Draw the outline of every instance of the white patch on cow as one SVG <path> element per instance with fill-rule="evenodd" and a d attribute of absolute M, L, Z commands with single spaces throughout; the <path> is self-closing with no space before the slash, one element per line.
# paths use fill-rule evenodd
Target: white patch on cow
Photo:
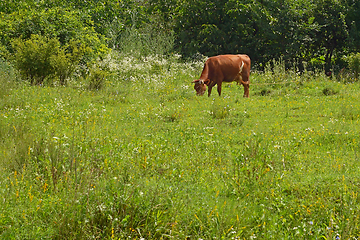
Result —
<path fill-rule="evenodd" d="M 242 60 L 242 65 L 241 65 L 239 73 L 241 73 L 244 65 L 244 62 Z"/>
<path fill-rule="evenodd" d="M 240 68 L 239 74 L 240 82 L 244 81 L 242 79 L 242 72 L 244 64 L 244 63 L 242 60 L 242 64 Z"/>

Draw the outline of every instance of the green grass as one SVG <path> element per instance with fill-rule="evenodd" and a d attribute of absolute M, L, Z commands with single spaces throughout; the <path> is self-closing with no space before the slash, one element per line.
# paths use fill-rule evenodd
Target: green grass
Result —
<path fill-rule="evenodd" d="M 243 99 L 243 88 L 235 84 L 224 84 L 221 98 L 214 91 L 210 98 L 196 96 L 191 81 L 200 76 L 202 62 L 181 63 L 174 59 L 149 58 L 145 60 L 117 57 L 110 61 L 111 74 L 100 90 L 89 91 L 85 82 L 72 82 L 66 87 L 29 86 L 23 83 L 10 78 L 0 69 L 1 88 L 0 105 L 0 237 L 6 239 L 213 239 L 332 239 L 338 236 L 342 239 L 359 237 L 359 210 L 360 104 L 360 83 L 344 84 L 329 80 L 320 74 L 306 73 L 300 75 L 279 69 L 272 74 L 268 70 L 264 73 L 251 73 L 250 99 Z"/>

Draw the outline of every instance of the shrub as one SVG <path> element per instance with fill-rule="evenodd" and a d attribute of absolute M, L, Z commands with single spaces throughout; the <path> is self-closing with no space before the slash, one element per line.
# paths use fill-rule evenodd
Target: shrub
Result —
<path fill-rule="evenodd" d="M 88 76 L 89 82 L 89 90 L 99 90 L 103 88 L 106 80 L 109 75 L 109 72 L 96 67 L 90 70 L 90 75 Z"/>
<path fill-rule="evenodd" d="M 6 14 L 2 12 L 0 19 L 0 44 L 2 46 L 0 53 L 4 58 L 10 58 L 14 52 L 12 43 L 14 39 L 28 40 L 34 35 L 40 35 L 48 38 L 49 39 L 57 39 L 61 46 L 66 46 L 71 45 L 72 40 L 87 48 L 85 53 L 82 57 L 81 62 L 85 64 L 93 63 L 94 62 L 108 54 L 110 50 L 106 45 L 106 39 L 95 31 L 90 16 L 85 12 L 81 12 L 77 10 L 58 7 L 54 7 L 52 8 L 40 9 L 30 8 Z"/>
<path fill-rule="evenodd" d="M 78 42 L 76 41 L 70 41 L 69 45 L 63 47 L 59 49 L 58 53 L 54 55 L 50 58 L 51 65 L 54 69 L 55 76 L 59 79 L 61 85 L 65 85 L 67 79 L 73 74 L 80 62 L 82 58 L 86 53 L 86 48 Z"/>
<path fill-rule="evenodd" d="M 81 59 L 87 50 L 76 41 L 70 41 L 69 45 L 60 46 L 60 42 L 56 39 L 50 39 L 46 37 L 38 35 L 32 35 L 29 40 L 15 39 L 12 44 L 15 54 L 13 60 L 15 65 L 22 75 L 25 78 L 29 80 L 31 84 L 42 84 L 45 78 L 51 76 L 58 77 L 60 84 L 65 84 L 65 80 L 74 72 Z"/>
<path fill-rule="evenodd" d="M 355 79 L 357 80 L 359 75 L 360 69 L 360 53 L 352 53 L 347 59 L 349 66 L 351 70 L 354 74 L 355 75 Z"/>
<path fill-rule="evenodd" d="M 267 96 L 271 94 L 271 90 L 266 88 L 264 88 L 260 91 L 259 95 L 262 96 Z"/>
<path fill-rule="evenodd" d="M 45 77 L 55 73 L 55 71 L 51 63 L 50 59 L 59 52 L 60 44 L 58 40 L 54 39 L 50 39 L 38 35 L 34 35 L 28 40 L 16 39 L 11 43 L 15 51 L 14 60 L 15 65 L 22 75 L 24 77 L 29 80 L 31 84 L 40 84 L 44 82 Z"/>
<path fill-rule="evenodd" d="M 323 94 L 327 96 L 334 95 L 338 93 L 339 92 L 330 87 L 325 87 L 322 92 L 323 92 Z"/>

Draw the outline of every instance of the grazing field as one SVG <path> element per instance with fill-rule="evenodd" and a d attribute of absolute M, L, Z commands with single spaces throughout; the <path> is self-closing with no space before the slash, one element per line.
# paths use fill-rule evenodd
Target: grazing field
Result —
<path fill-rule="evenodd" d="M 285 71 L 281 63 L 276 63 L 272 71 L 268 68 L 262 73 L 252 72 L 249 99 L 243 98 L 243 88 L 235 83 L 223 85 L 221 98 L 214 90 L 211 96 L 196 97 L 191 81 L 198 78 L 204 61 L 182 63 L 174 57 L 166 60 L 159 58 L 136 59 L 116 56 L 107 61 L 111 72 L 98 90 L 88 90 L 89 83 L 83 79 L 71 82 L 66 87 L 52 86 L 30 86 L 18 80 L 10 68 L 1 62 L 0 78 L 0 238 L 6 239 L 261 239 L 355 239 L 360 236 L 360 162 L 360 84 L 326 78 L 320 73 L 304 72 L 301 76 L 293 71 Z"/>

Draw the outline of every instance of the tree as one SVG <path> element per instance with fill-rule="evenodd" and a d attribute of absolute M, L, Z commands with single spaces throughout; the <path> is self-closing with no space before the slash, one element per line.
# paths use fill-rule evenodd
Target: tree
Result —
<path fill-rule="evenodd" d="M 176 32 L 178 32 L 178 43 L 182 50 L 183 54 L 190 55 L 198 51 L 206 55 L 211 55 L 225 53 L 246 53 L 250 55 L 252 59 L 259 63 L 264 63 L 274 58 L 281 58 L 292 61 L 297 58 L 300 63 L 305 58 L 310 40 L 310 31 L 315 27 L 311 14 L 312 4 L 310 0 L 297 1 L 285 0 L 260 1 L 250 0 L 243 1 L 235 0 L 228 1 L 218 1 L 216 4 L 209 1 L 188 1 L 181 6 L 176 21 Z"/>
<path fill-rule="evenodd" d="M 226 35 L 226 19 L 225 4 L 227 1 L 222 0 L 216 2 L 207 0 L 203 1 L 192 0 L 188 1 L 185 1 L 181 3 L 178 9 L 178 14 L 176 17 L 176 22 L 175 31 L 177 34 L 177 45 L 184 56 L 189 56 L 199 52 L 203 53 L 207 55 L 211 55 L 224 52 L 224 47 L 227 42 Z"/>
<path fill-rule="evenodd" d="M 312 49 L 312 53 L 314 57 L 318 56 L 323 56 L 325 64 L 325 72 L 330 72 L 332 63 L 332 58 L 336 51 L 340 53 L 345 51 L 346 46 L 346 41 L 349 35 L 348 28 L 346 21 L 346 17 L 348 8 L 345 1 L 337 0 L 320 0 L 316 2 L 314 10 L 314 21 L 318 24 L 319 28 L 315 30 L 314 35 L 314 39 L 311 45 Z"/>
<path fill-rule="evenodd" d="M 360 52 L 360 5 L 360 1 L 352 0 L 348 0 L 348 4 L 347 5 L 348 9 L 348 13 L 346 17 L 346 21 L 349 29 L 349 35 L 347 43 L 348 43 L 349 51 L 352 52 Z"/>

